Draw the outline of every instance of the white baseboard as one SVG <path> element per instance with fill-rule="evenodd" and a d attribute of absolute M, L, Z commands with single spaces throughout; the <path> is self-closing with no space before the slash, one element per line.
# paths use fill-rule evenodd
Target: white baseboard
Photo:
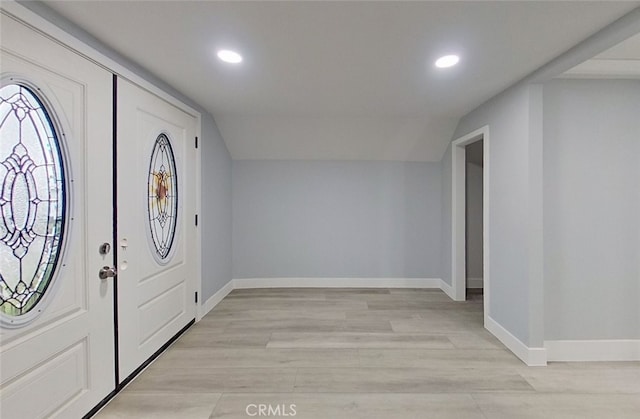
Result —
<path fill-rule="evenodd" d="M 545 348 L 531 348 L 527 346 L 493 319 L 489 316 L 486 316 L 485 327 L 510 350 L 528 366 L 547 366 L 547 354 Z"/>
<path fill-rule="evenodd" d="M 440 289 L 441 280 L 438 278 L 241 278 L 233 280 L 234 289 L 259 288 L 431 288 Z"/>
<path fill-rule="evenodd" d="M 466 287 L 469 288 L 477 288 L 482 289 L 483 287 L 483 278 L 481 277 L 475 278 L 477 277 L 471 277 L 466 279 Z"/>
<path fill-rule="evenodd" d="M 584 361 L 640 361 L 640 339 L 638 340 L 565 340 L 545 341 L 549 361 L 573 361 L 577 362 Z"/>
<path fill-rule="evenodd" d="M 233 279 L 226 284 L 212 296 L 205 301 L 202 305 L 198 306 L 198 315 L 197 322 L 208 313 L 228 295 L 234 288 Z"/>
<path fill-rule="evenodd" d="M 450 298 L 455 301 L 455 292 L 452 286 L 448 284 L 443 280 L 440 280 L 440 289 Z"/>

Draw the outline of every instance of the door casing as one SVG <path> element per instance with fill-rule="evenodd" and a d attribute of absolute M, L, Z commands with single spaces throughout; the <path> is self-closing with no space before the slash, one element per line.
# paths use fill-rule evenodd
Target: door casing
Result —
<path fill-rule="evenodd" d="M 465 234 L 466 188 L 465 182 L 466 164 L 465 146 L 483 139 L 483 273 L 484 325 L 488 322 L 490 302 L 490 243 L 489 236 L 490 230 L 489 226 L 490 220 L 490 135 L 489 126 L 485 126 L 453 141 L 451 146 L 452 150 L 452 165 L 451 240 L 451 275 L 452 279 L 451 296 L 455 301 L 464 301 L 466 297 L 466 238 Z"/>

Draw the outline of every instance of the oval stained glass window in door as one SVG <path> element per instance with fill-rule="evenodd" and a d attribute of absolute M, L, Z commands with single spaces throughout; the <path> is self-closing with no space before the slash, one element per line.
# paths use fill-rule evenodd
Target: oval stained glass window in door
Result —
<path fill-rule="evenodd" d="M 162 264 L 168 257 L 171 251 L 176 232 L 178 205 L 178 186 L 174 153 L 168 136 L 163 133 L 156 138 L 151 157 L 148 180 L 148 215 L 151 237 L 155 259 Z"/>
<path fill-rule="evenodd" d="M 0 313 L 5 317 L 15 318 L 23 315 L 34 309 L 50 287 L 62 251 L 63 235 L 65 230 L 66 202 L 65 168 L 63 164 L 61 145 L 49 113 L 34 91 L 28 87 L 18 84 L 8 84 L 0 88 Z"/>

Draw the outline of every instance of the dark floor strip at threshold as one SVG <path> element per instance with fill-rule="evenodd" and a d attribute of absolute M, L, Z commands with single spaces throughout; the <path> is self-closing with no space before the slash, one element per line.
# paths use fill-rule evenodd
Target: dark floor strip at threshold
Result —
<path fill-rule="evenodd" d="M 121 382 L 115 390 L 110 393 L 83 417 L 83 419 L 88 419 L 92 417 L 112 399 L 130 382 L 152 362 L 160 355 L 187 330 L 195 323 L 195 319 L 192 319 L 189 323 L 176 334 L 152 355 L 141 365 L 129 375 L 126 379 Z"/>

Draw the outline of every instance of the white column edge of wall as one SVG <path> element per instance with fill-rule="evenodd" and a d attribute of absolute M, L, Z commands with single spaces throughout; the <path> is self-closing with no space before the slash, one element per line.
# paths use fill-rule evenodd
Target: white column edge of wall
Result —
<path fill-rule="evenodd" d="M 593 361 L 640 361 L 640 339 L 634 340 L 559 340 L 545 341 L 545 347 L 547 350 L 548 361 L 572 361 L 576 362 Z"/>
<path fill-rule="evenodd" d="M 547 350 L 544 348 L 533 348 L 529 347 L 508 331 L 505 328 L 489 316 L 485 324 L 486 329 L 490 332 L 508 348 L 513 353 L 528 366 L 547 366 Z"/>

